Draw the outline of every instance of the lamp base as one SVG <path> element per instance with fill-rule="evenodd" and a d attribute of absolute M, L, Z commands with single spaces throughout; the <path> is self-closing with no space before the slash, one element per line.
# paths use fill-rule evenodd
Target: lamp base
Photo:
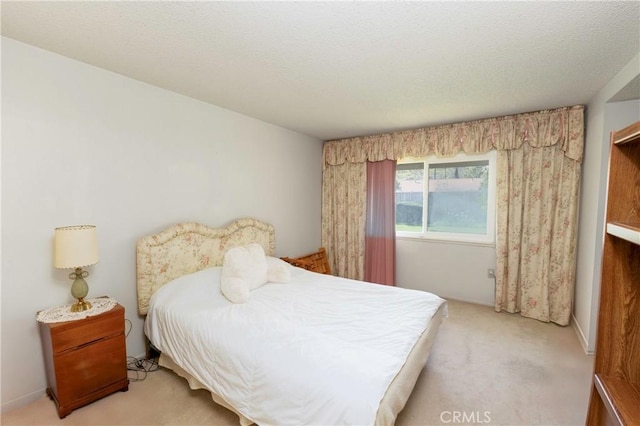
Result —
<path fill-rule="evenodd" d="M 85 311 L 91 308 L 91 303 L 84 301 L 84 297 L 86 297 L 88 293 L 88 286 L 84 278 L 88 276 L 88 272 L 81 270 L 83 269 L 79 267 L 74 270 L 76 271 L 69 275 L 69 278 L 74 279 L 71 289 L 72 296 L 78 300 L 75 304 L 71 305 L 71 312 L 80 312 Z"/>
<path fill-rule="evenodd" d="M 91 303 L 80 298 L 77 303 L 71 305 L 71 309 L 70 307 L 71 312 L 80 312 L 85 311 L 91 309 Z"/>

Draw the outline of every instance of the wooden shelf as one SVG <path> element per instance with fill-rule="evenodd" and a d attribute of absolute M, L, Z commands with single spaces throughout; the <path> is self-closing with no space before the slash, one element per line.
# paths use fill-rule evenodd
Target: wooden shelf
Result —
<path fill-rule="evenodd" d="M 640 227 L 635 226 L 618 222 L 610 222 L 612 223 L 607 223 L 606 232 L 610 235 L 618 237 L 633 243 L 640 246 Z"/>
<path fill-rule="evenodd" d="M 629 142 L 634 142 L 640 140 L 640 122 L 637 122 L 623 129 L 618 131 L 614 133 L 613 143 L 617 145 L 622 144 Z"/>
<path fill-rule="evenodd" d="M 640 261 L 640 166 L 640 121 L 612 133 L 611 138 L 607 190 L 606 229 L 607 234 L 603 246 L 601 281 L 593 382 L 587 418 L 587 426 L 622 425 L 640 425 Z"/>
<path fill-rule="evenodd" d="M 626 381 L 596 374 L 594 378 L 594 382 L 597 390 L 609 414 L 610 418 L 615 421 L 620 425 L 630 425 L 637 424 L 638 419 L 640 419 L 640 384 L 626 382 Z"/>

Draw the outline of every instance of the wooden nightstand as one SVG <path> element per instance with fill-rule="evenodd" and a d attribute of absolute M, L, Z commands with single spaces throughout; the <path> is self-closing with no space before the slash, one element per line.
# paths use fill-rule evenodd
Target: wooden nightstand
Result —
<path fill-rule="evenodd" d="M 60 419 L 64 418 L 73 410 L 117 391 L 127 391 L 129 382 L 127 377 L 126 354 L 126 346 L 124 330 L 124 307 L 117 305 L 109 311 L 82 319 L 70 321 L 49 323 L 39 322 L 48 383 L 47 394 L 56 404 Z"/>

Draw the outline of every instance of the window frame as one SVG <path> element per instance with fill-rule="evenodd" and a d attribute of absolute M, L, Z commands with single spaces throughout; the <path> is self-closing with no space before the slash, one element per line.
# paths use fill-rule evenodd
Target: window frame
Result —
<path fill-rule="evenodd" d="M 407 158 L 397 161 L 398 164 L 404 164 L 423 163 L 424 172 L 422 222 L 424 227 L 422 232 L 396 231 L 396 237 L 411 239 L 448 242 L 469 243 L 488 245 L 495 245 L 496 219 L 496 161 L 497 155 L 495 149 L 483 154 L 472 154 L 460 153 L 452 157 L 440 157 L 432 156 L 424 158 Z M 486 234 L 476 234 L 428 231 L 427 229 L 429 189 L 429 165 L 444 165 L 452 163 L 474 163 L 488 161 L 487 215 Z"/>

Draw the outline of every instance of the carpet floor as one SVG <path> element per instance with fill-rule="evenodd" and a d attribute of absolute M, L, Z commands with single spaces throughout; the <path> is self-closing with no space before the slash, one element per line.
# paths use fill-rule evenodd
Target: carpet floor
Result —
<path fill-rule="evenodd" d="M 516 314 L 494 313 L 493 308 L 454 301 L 449 301 L 449 318 L 444 320 L 434 344 L 431 355 L 404 410 L 399 415 L 395 425 L 487 424 L 492 425 L 581 425 L 585 423 L 594 357 L 585 355 L 573 329 L 524 318 Z M 45 395 L 32 404 L 1 414 L 0 422 L 5 425 L 238 425 L 238 416 L 211 401 L 208 391 L 190 390 L 185 380 L 164 368 L 147 375 L 145 380 L 131 383 L 127 392 L 118 392 L 77 410 L 61 421 L 58 417 L 53 403 Z"/>

